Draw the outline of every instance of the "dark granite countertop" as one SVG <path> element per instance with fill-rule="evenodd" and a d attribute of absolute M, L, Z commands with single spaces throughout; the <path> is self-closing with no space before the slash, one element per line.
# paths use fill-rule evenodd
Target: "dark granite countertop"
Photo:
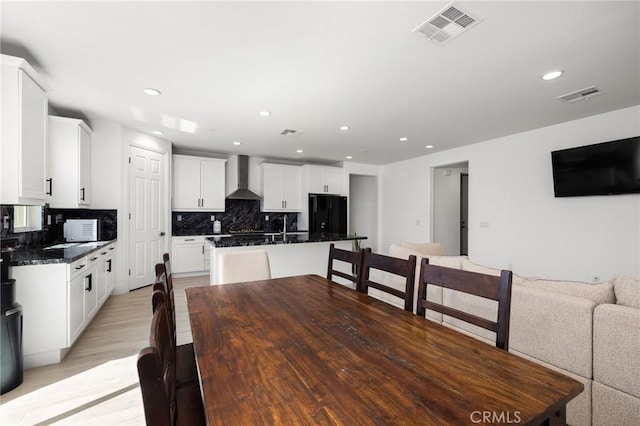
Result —
<path fill-rule="evenodd" d="M 368 237 L 345 234 L 331 234 L 287 233 L 286 237 L 281 234 L 247 235 L 241 235 L 213 237 L 206 238 L 207 241 L 216 248 L 245 246 L 270 245 L 300 243 L 329 242 L 337 241 L 360 240 L 366 239 Z"/>
<path fill-rule="evenodd" d="M 117 240 L 104 241 L 83 243 L 70 243 L 74 245 L 65 248 L 66 242 L 45 247 L 21 247 L 11 251 L 11 257 L 10 266 L 42 265 L 47 264 L 70 263 L 98 250 L 105 245 L 113 242 Z"/>

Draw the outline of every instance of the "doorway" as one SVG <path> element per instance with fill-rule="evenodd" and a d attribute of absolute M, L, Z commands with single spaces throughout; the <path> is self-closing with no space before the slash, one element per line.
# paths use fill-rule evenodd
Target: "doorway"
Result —
<path fill-rule="evenodd" d="M 348 233 L 367 237 L 367 240 L 361 240 L 360 247 L 365 248 L 370 247 L 374 252 L 377 251 L 378 235 L 378 180 L 377 176 L 349 174 L 349 224 Z"/>
<path fill-rule="evenodd" d="M 462 200 L 463 194 L 462 184 L 463 174 L 467 183 L 468 183 L 468 162 L 460 162 L 440 166 L 433 168 L 432 219 L 432 241 L 442 243 L 447 255 L 458 255 L 468 251 L 468 235 L 467 231 L 468 225 L 468 185 L 465 187 L 464 204 Z M 463 220 L 465 226 L 464 233 L 462 227 Z M 464 207 L 465 213 L 461 212 Z"/>
<path fill-rule="evenodd" d="M 468 256 L 468 177 L 469 179 L 468 173 L 461 173 L 460 176 L 460 255 Z"/>
<path fill-rule="evenodd" d="M 165 160 L 165 154 L 160 153 L 133 146 L 129 146 L 129 153 L 129 291 L 152 284 L 155 279 L 154 265 L 161 259 L 166 244 L 165 203 L 165 187 L 166 183 Z"/>

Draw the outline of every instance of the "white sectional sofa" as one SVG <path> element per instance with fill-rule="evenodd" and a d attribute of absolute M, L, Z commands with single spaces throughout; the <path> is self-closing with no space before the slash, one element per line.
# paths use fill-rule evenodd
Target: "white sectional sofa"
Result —
<path fill-rule="evenodd" d="M 619 426 L 640 424 L 640 280 L 627 277 L 617 277 L 612 281 L 598 284 L 525 278 L 514 274 L 513 279 L 509 350 L 513 353 L 563 373 L 583 383 L 584 391 L 567 405 L 567 420 L 570 425 L 615 425 Z M 416 280 L 416 298 L 420 263 L 423 257 L 428 257 L 431 264 L 490 274 L 499 275 L 499 270 L 476 264 L 462 256 L 433 256 L 434 245 L 400 243 L 389 246 L 389 255 L 400 258 L 417 257 Z M 427 290 L 427 298 L 495 320 L 498 303 L 460 293 L 429 286 Z M 496 338 L 491 332 L 434 312 L 427 312 L 428 318 L 492 344 Z M 399 301 L 380 293 L 372 295 L 397 305 Z M 393 278 L 386 276 L 387 282 L 393 283 Z"/>

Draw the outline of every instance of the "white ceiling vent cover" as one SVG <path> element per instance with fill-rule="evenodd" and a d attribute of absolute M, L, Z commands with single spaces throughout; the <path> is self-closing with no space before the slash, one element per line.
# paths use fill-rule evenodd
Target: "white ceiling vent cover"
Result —
<path fill-rule="evenodd" d="M 451 2 L 437 13 L 412 31 L 413 32 L 425 37 L 438 45 L 444 45 L 456 37 L 472 28 L 482 21 L 478 16 L 463 10 L 458 6 L 456 2 Z"/>
<path fill-rule="evenodd" d="M 567 103 L 571 103 L 583 100 L 587 100 L 592 97 L 598 96 L 604 94 L 598 88 L 594 86 L 589 87 L 560 96 L 557 97 L 557 99 Z"/>
<path fill-rule="evenodd" d="M 294 129 L 287 129 L 289 128 L 285 129 L 279 134 L 286 136 L 298 136 L 302 135 L 302 132 L 299 131 Z"/>

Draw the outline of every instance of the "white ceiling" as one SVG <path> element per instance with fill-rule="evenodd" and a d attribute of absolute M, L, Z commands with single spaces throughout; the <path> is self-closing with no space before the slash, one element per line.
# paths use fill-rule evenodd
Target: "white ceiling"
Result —
<path fill-rule="evenodd" d="M 639 104 L 640 100 L 640 1 L 503 2 L 460 1 L 456 4 L 482 18 L 484 22 L 442 47 L 411 32 L 449 2 L 80 2 L 1 2 L 2 53 L 26 57 L 51 86 L 50 103 L 57 111 L 108 119 L 144 132 L 159 130 L 179 149 L 339 163 L 349 154 L 354 162 L 383 164 Z M 561 103 L 555 97 L 596 84 L 605 95 L 572 104 Z M 197 130 L 192 135 L 162 123 L 165 117 L 197 123 Z M 540 77 L 544 70 L 563 68 L 566 74 L 556 81 L 544 82 Z M 159 89 L 163 95 L 151 98 L 141 91 L 148 86 Z M 281 130 L 296 129 L 300 136 L 281 136 Z M 273 114 L 265 119 L 257 113 L 266 109 Z M 342 124 L 352 128 L 345 133 L 338 129 Z M 132 111 L 137 110 L 143 117 L 134 118 Z M 231 141 L 242 141 L 238 148 Z"/>

